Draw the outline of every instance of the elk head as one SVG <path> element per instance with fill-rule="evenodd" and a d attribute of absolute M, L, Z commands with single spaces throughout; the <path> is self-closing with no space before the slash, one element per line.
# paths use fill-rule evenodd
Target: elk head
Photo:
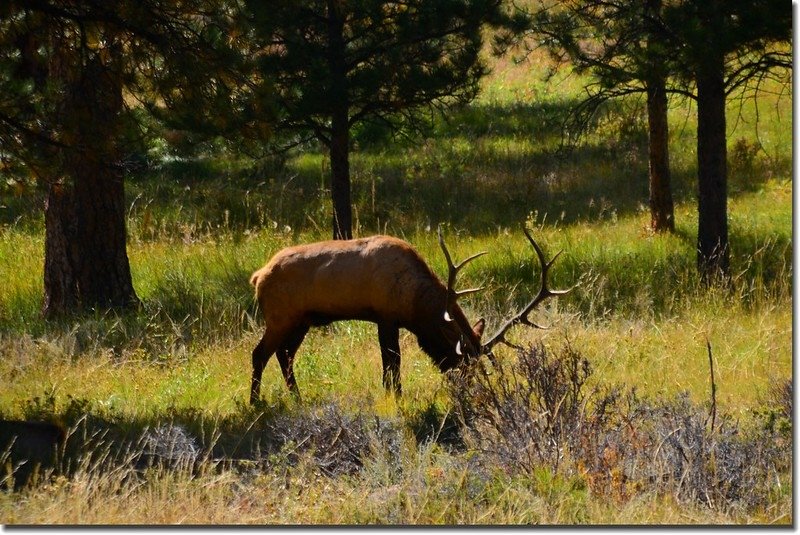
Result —
<path fill-rule="evenodd" d="M 439 243 L 448 265 L 447 299 L 444 309 L 444 320 L 455 323 L 460 333 L 460 338 L 456 346 L 455 350 L 458 355 L 464 355 L 461 359 L 461 365 L 469 365 L 475 358 L 484 355 L 494 358 L 493 350 L 496 345 L 501 343 L 515 348 L 519 348 L 507 340 L 505 336 L 508 331 L 516 325 L 521 324 L 537 328 L 543 328 L 529 319 L 529 314 L 540 304 L 547 299 L 556 296 L 565 294 L 574 289 L 554 290 L 548 288 L 548 275 L 550 269 L 562 252 L 560 251 L 548 262 L 543 252 L 524 225 L 522 231 L 534 249 L 541 268 L 541 281 L 539 291 L 531 301 L 517 313 L 503 322 L 495 334 L 485 342 L 481 343 L 478 329 L 464 328 L 465 321 L 457 321 L 464 316 L 456 304 L 457 299 L 461 296 L 479 292 L 483 287 L 471 288 L 463 290 L 456 290 L 455 285 L 458 272 L 469 262 L 485 254 L 485 251 L 473 255 L 455 265 L 444 241 L 440 227 L 438 232 L 439 236 Z M 481 320 L 480 334 L 483 330 L 483 320 Z"/>

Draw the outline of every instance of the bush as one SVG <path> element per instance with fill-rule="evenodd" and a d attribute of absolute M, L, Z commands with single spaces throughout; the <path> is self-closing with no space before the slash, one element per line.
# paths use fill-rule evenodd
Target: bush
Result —
<path fill-rule="evenodd" d="M 592 372 L 589 363 L 569 343 L 557 354 L 540 344 L 518 352 L 517 359 L 512 363 L 483 361 L 469 374 L 452 377 L 450 390 L 466 444 L 479 452 L 486 464 L 500 467 L 510 474 L 532 475 L 543 468 L 565 475 L 582 477 L 592 492 L 624 502 L 639 493 L 648 491 L 673 495 L 678 500 L 703 504 L 715 510 L 738 508 L 751 509 L 768 504 L 777 476 L 791 472 L 791 435 L 768 425 L 745 428 L 729 416 L 719 415 L 712 429 L 708 411 L 692 402 L 686 394 L 670 399 L 648 399 L 637 396 L 635 389 L 596 387 L 590 391 L 586 384 Z"/>
<path fill-rule="evenodd" d="M 325 474 L 330 476 L 355 473 L 362 467 L 366 458 L 374 453 L 379 447 L 387 458 L 399 459 L 400 454 L 401 436 L 400 428 L 395 422 L 360 412 L 346 415 L 338 405 L 331 403 L 316 408 L 311 407 L 296 415 L 281 415 L 265 423 L 262 436 L 267 443 L 267 459 L 280 451 L 280 456 L 293 465 L 305 454 L 311 455 L 314 464 Z"/>
<path fill-rule="evenodd" d="M 451 393 L 454 399 L 457 413 L 463 423 L 465 439 L 470 446 L 495 459 L 501 465 L 512 471 L 519 470 L 531 474 L 538 465 L 545 464 L 557 468 L 569 436 L 581 422 L 585 398 L 584 385 L 591 372 L 588 361 L 568 346 L 563 356 L 555 357 L 542 344 L 518 353 L 517 361 L 509 365 L 500 360 L 479 362 L 469 375 L 451 375 Z"/>

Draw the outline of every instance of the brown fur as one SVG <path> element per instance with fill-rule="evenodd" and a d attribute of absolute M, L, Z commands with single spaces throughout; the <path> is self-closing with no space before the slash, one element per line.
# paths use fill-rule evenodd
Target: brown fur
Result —
<path fill-rule="evenodd" d="M 453 322 L 446 322 L 444 316 L 447 290 L 411 245 L 399 239 L 387 236 L 375 236 L 364 239 L 328 241 L 289 247 L 278 252 L 267 264 L 252 275 L 250 281 L 253 286 L 266 324 L 265 334 L 253 352 L 253 374 L 251 388 L 251 404 L 258 398 L 263 369 L 271 355 L 276 352 L 288 387 L 297 394 L 292 366 L 294 355 L 310 327 L 347 319 L 365 320 L 377 323 L 383 363 L 385 387 L 400 394 L 399 364 L 399 328 L 407 329 L 416 335 L 421 346 L 443 371 L 460 365 L 468 358 L 477 356 L 484 322 L 480 320 L 473 331 L 457 304 L 450 312 Z M 463 355 L 456 354 L 456 345 L 460 340 Z"/>

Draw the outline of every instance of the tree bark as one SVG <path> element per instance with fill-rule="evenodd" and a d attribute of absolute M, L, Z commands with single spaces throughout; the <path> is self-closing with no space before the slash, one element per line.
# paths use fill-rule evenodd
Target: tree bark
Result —
<path fill-rule="evenodd" d="M 727 215 L 727 171 L 726 124 L 725 107 L 726 99 L 724 75 L 724 56 L 709 49 L 707 56 L 698 66 L 697 79 L 698 128 L 697 139 L 698 177 L 698 252 L 697 263 L 699 272 L 703 281 L 708 284 L 720 278 L 728 279 L 730 266 Z"/>
<path fill-rule="evenodd" d="M 63 169 L 66 180 L 54 180 L 50 186 L 45 208 L 45 261 L 43 314 L 48 317 L 70 312 L 101 307 L 122 308 L 137 304 L 138 300 L 133 287 L 126 247 L 125 208 L 123 176 L 119 164 L 120 114 L 123 106 L 121 82 L 112 69 L 102 63 L 99 57 L 93 57 L 76 77 L 67 93 L 62 111 L 62 127 L 65 138 L 72 147 L 64 150 Z"/>
<path fill-rule="evenodd" d="M 669 161 L 668 128 L 668 105 L 666 87 L 666 77 L 663 56 L 664 43 L 660 42 L 662 0 L 645 0 L 645 26 L 647 30 L 647 51 L 649 67 L 647 85 L 647 103 L 649 138 L 649 180 L 651 223 L 651 229 L 656 232 L 674 232 L 674 206 L 672 194 Z"/>
<path fill-rule="evenodd" d="M 333 129 L 330 147 L 331 169 L 331 191 L 333 211 L 333 239 L 349 239 L 353 238 L 352 229 L 352 217 L 351 194 L 349 163 L 349 126 L 341 124 L 342 120 L 337 120 L 335 114 L 333 124 Z"/>
<path fill-rule="evenodd" d="M 669 161 L 667 105 L 667 94 L 663 76 L 655 76 L 648 83 L 647 92 L 648 126 L 649 130 L 649 179 L 651 223 L 652 230 L 656 232 L 674 232 L 674 206 L 671 188 L 671 182 Z"/>
<path fill-rule="evenodd" d="M 45 317 L 52 317 L 78 308 L 79 299 L 76 264 L 80 261 L 76 245 L 76 222 L 74 196 L 71 189 L 55 182 L 49 187 L 45 203 L 44 301 L 42 312 Z"/>
<path fill-rule="evenodd" d="M 329 63 L 331 74 L 331 122 L 331 136 L 329 148 L 331 163 L 331 190 L 333 214 L 333 239 L 352 239 L 352 216 L 349 156 L 350 127 L 349 122 L 349 102 L 346 65 L 345 60 L 344 27 L 338 0 L 328 0 L 329 50 Z"/>

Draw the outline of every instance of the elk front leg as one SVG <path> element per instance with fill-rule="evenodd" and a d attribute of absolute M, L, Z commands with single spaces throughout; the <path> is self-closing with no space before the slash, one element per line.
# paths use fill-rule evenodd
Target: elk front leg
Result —
<path fill-rule="evenodd" d="M 400 377 L 400 366 L 401 360 L 399 342 L 399 329 L 395 324 L 378 323 L 378 332 L 381 351 L 383 370 L 383 385 L 387 391 L 392 391 L 399 397 L 402 392 Z"/>

